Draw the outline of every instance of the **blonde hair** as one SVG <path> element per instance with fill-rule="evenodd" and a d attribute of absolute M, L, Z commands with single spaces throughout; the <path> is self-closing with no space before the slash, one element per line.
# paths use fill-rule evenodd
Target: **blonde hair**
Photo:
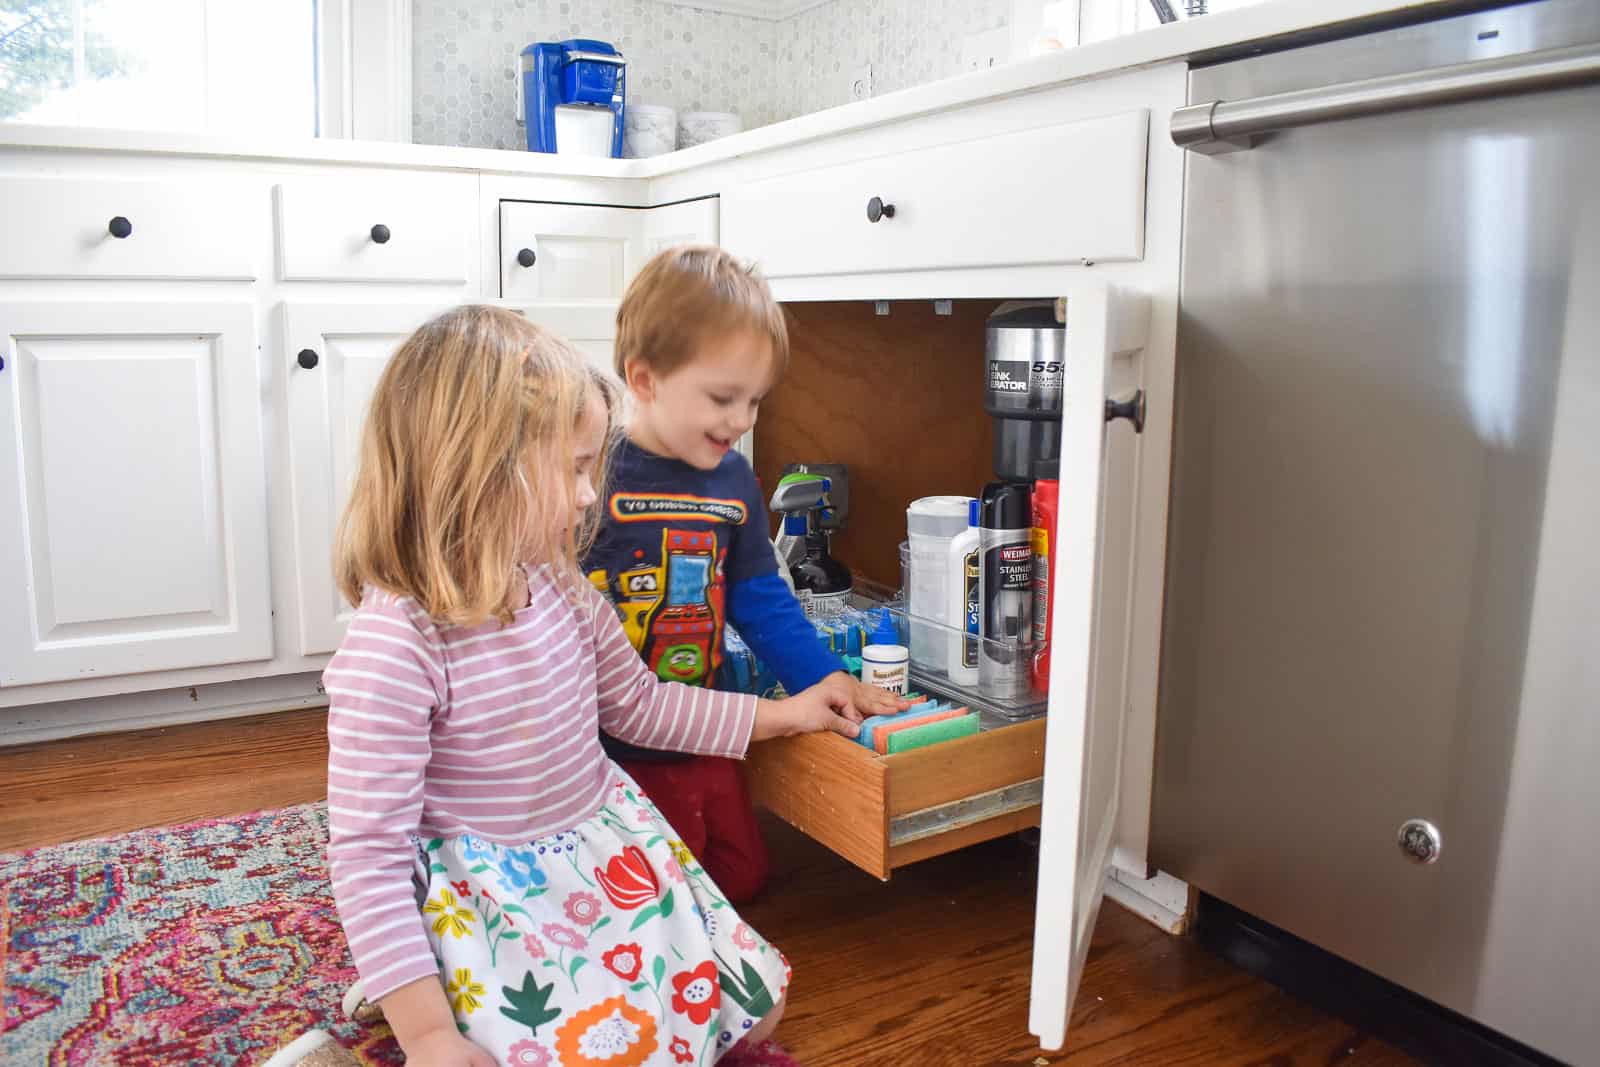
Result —
<path fill-rule="evenodd" d="M 765 336 L 771 343 L 774 378 L 780 377 L 790 357 L 786 317 L 759 271 L 714 245 L 686 245 L 665 249 L 650 260 L 628 286 L 618 311 L 614 370 L 625 380 L 629 363 L 638 361 L 664 376 L 691 359 L 705 338 L 746 329 Z"/>
<path fill-rule="evenodd" d="M 551 516 L 572 514 L 574 457 L 578 426 L 592 398 L 599 397 L 607 412 L 607 443 L 616 419 L 621 394 L 608 375 L 590 368 L 566 341 L 509 310 L 469 304 L 441 314 L 414 331 L 386 366 L 373 393 L 361 441 L 358 472 L 338 532 L 334 566 L 340 593 L 356 605 L 368 586 L 413 598 L 435 621 L 473 626 L 493 616 L 508 623 L 507 585 L 518 563 L 547 564 L 564 580 L 578 573 L 578 559 L 592 541 L 599 517 L 594 507 L 577 530 L 551 521 Z M 605 447 L 592 474 L 598 488 L 605 474 Z"/>

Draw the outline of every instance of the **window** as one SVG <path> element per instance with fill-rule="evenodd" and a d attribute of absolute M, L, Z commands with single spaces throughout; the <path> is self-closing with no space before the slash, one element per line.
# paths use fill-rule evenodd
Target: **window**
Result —
<path fill-rule="evenodd" d="M 0 0 L 0 120 L 56 125 L 175 130 L 291 138 L 316 136 L 319 132 L 317 0 Z"/>

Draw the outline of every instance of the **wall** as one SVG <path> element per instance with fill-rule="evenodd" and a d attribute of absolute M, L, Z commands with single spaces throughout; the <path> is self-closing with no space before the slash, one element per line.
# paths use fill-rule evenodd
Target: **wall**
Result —
<path fill-rule="evenodd" d="M 668 104 L 682 110 L 737 110 L 748 128 L 776 121 L 773 86 L 778 22 L 703 11 L 647 0 L 413 0 L 413 140 L 418 143 L 514 149 L 526 147 L 526 131 L 515 123 L 516 82 L 512 74 L 522 48 L 531 42 L 586 37 L 612 42 L 628 59 L 629 100 Z"/>
<path fill-rule="evenodd" d="M 585 36 L 612 42 L 629 58 L 629 100 L 670 105 L 680 110 L 733 110 L 741 114 L 746 129 L 849 102 L 852 79 L 871 63 L 873 96 L 959 73 L 963 38 L 975 31 L 1004 25 L 1011 0 L 836 0 L 782 21 L 710 12 L 649 0 L 413 0 L 413 140 L 418 143 L 514 149 L 526 146 L 526 133 L 514 122 L 516 82 L 512 74 L 521 48 L 532 42 Z"/>
<path fill-rule="evenodd" d="M 870 62 L 874 96 L 961 74 L 962 44 L 970 33 L 1006 25 L 1012 0 L 834 0 L 782 22 L 779 47 L 780 77 L 774 88 L 777 113 L 785 119 L 850 102 L 851 75 Z"/>

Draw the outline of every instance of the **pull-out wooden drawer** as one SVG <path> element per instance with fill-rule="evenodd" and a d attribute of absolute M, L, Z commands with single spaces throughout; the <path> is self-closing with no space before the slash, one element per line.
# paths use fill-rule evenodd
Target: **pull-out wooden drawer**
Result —
<path fill-rule="evenodd" d="M 1148 112 L 1140 110 L 859 161 L 748 183 L 723 194 L 722 243 L 739 256 L 755 260 L 769 277 L 982 268 L 1139 259 L 1143 250 Z"/>
<path fill-rule="evenodd" d="M 254 280 L 264 231 L 265 202 L 243 184 L 224 181 L 177 183 L 168 182 L 16 177 L 0 179 L 0 277 L 34 278 Z"/>
<path fill-rule="evenodd" d="M 753 800 L 869 873 L 886 880 L 894 868 L 1039 824 L 1044 762 L 1045 719 L 1036 719 L 894 755 L 880 756 L 832 732 L 769 740 L 751 746 L 746 765 Z"/>
<path fill-rule="evenodd" d="M 279 277 L 286 281 L 358 281 L 463 284 L 468 281 L 469 243 L 477 231 L 475 179 L 463 175 L 377 175 L 360 179 L 300 179 L 283 183 L 276 188 Z"/>

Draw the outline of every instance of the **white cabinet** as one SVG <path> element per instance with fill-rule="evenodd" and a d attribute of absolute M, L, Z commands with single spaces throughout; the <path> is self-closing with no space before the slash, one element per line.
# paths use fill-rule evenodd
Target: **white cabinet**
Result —
<path fill-rule="evenodd" d="M 770 278 L 783 277 L 1135 260 L 1143 256 L 1148 111 L 1139 110 L 778 176 L 734 187 L 723 198 L 723 243 L 738 255 L 755 261 Z"/>
<path fill-rule="evenodd" d="M 718 200 L 706 198 L 655 208 L 592 206 L 504 200 L 500 205 L 500 296 L 514 300 L 619 300 L 631 278 L 655 252 L 670 245 L 684 243 L 718 243 Z"/>
<path fill-rule="evenodd" d="M 613 372 L 617 303 L 613 301 L 579 302 L 551 302 L 521 303 L 507 300 L 504 305 L 564 338 L 580 352 L 591 365 L 608 372 Z"/>
<path fill-rule="evenodd" d="M 666 248 L 683 244 L 718 244 L 720 235 L 719 219 L 720 203 L 717 198 L 709 197 L 653 207 L 642 212 L 644 233 L 643 254 L 644 262 Z"/>
<path fill-rule="evenodd" d="M 257 273 L 257 258 L 266 200 L 242 182 L 189 180 L 172 182 L 21 177 L 0 178 L 0 277 L 25 278 L 253 279 Z"/>
<path fill-rule="evenodd" d="M 253 308 L 245 303 L 71 302 L 0 303 L 0 583 L 0 686 L 268 659 L 273 655 L 260 403 Z"/>
<path fill-rule="evenodd" d="M 466 284 L 473 243 L 476 182 L 467 176 L 383 175 L 354 180 L 326 178 L 288 180 L 275 187 L 279 276 L 284 281 L 350 281 Z"/>
<path fill-rule="evenodd" d="M 1067 320 L 1060 482 L 1074 490 L 1058 515 L 1051 662 L 1029 1028 L 1046 1048 L 1060 1048 L 1083 970 L 1112 857 L 1121 799 L 1129 681 L 1133 674 L 1156 667 L 1135 660 L 1129 623 L 1136 557 L 1132 548 L 1139 512 L 1137 468 L 1143 439 L 1126 420 L 1108 421 L 1106 400 L 1138 397 L 1141 424 L 1151 303 L 1146 295 L 1097 282 L 1074 287 L 1064 300 Z"/>
<path fill-rule="evenodd" d="M 280 372 L 286 376 L 286 419 L 300 649 L 305 656 L 335 651 L 353 610 L 338 593 L 331 570 L 336 529 L 359 458 L 361 432 L 370 397 L 388 360 L 414 329 L 443 308 L 410 304 L 286 304 L 282 307 L 282 335 L 286 341 Z"/>

